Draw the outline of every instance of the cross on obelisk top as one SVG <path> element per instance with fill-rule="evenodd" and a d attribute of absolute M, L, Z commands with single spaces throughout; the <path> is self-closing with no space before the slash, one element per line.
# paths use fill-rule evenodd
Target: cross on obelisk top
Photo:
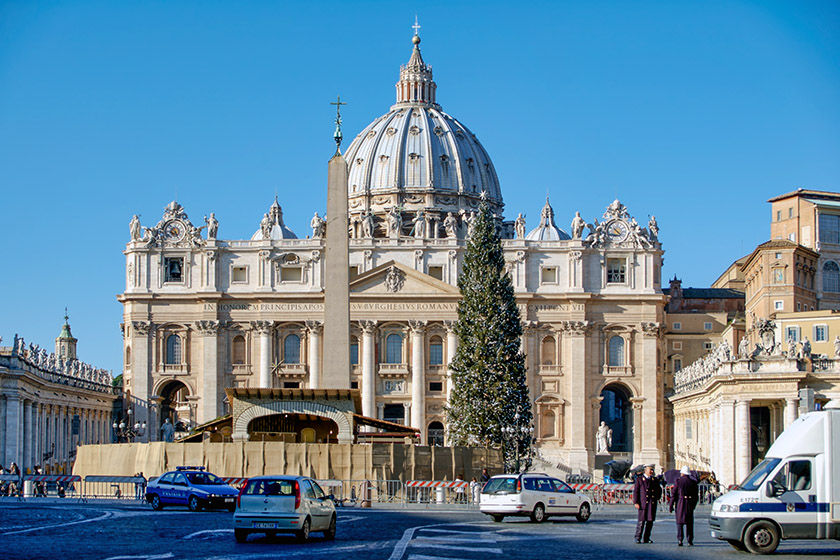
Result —
<path fill-rule="evenodd" d="M 337 102 L 332 102 L 329 104 L 336 105 L 337 112 L 335 121 L 336 129 L 334 134 L 334 138 L 337 146 L 336 154 L 340 154 L 340 146 L 343 136 L 341 130 L 340 106 L 348 103 L 340 101 L 340 96 L 337 96 Z"/>
<path fill-rule="evenodd" d="M 415 24 L 411 27 L 414 29 L 415 33 L 413 34 L 418 35 L 419 35 L 419 30 L 421 27 L 418 22 L 418 19 L 416 14 L 415 17 Z"/>

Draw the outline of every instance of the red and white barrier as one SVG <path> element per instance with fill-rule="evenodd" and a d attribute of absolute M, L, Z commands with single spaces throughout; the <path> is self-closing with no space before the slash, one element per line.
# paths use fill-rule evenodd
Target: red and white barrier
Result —
<path fill-rule="evenodd" d="M 430 481 L 412 480 L 405 483 L 406 487 L 423 488 L 465 488 L 469 486 L 469 482 L 465 481 Z"/>
<path fill-rule="evenodd" d="M 245 484 L 250 479 L 246 477 L 219 477 L 227 484 L 238 488 Z"/>

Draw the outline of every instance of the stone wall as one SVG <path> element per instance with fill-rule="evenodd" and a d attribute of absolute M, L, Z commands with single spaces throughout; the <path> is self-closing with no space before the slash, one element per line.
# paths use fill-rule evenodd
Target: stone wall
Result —
<path fill-rule="evenodd" d="M 147 443 L 88 445 L 79 447 L 73 473 L 79 475 L 110 475 L 129 476 L 142 471 L 147 478 L 159 475 L 180 465 L 206 466 L 210 472 L 223 477 L 247 477 L 269 474 L 305 475 L 320 479 L 357 480 L 371 479 L 390 480 L 452 480 L 461 473 L 469 480 L 471 476 L 479 477 L 482 468 L 487 468 L 491 474 L 502 473 L 501 451 L 492 449 L 455 447 L 432 447 L 385 443 L 363 444 L 314 444 L 273 442 L 193 443 L 175 443 L 153 442 Z"/>

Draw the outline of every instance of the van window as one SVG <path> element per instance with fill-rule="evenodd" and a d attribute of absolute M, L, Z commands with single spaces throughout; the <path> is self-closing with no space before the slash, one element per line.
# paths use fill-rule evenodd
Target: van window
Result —
<path fill-rule="evenodd" d="M 486 484 L 482 492 L 488 494 L 502 494 L 517 493 L 517 477 L 494 477 Z M 530 479 L 525 479 L 526 483 Z"/>
<path fill-rule="evenodd" d="M 537 486 L 537 490 L 541 492 L 553 492 L 555 491 L 554 487 L 548 479 L 541 478 L 536 480 Z"/>
<path fill-rule="evenodd" d="M 569 493 L 573 492 L 572 488 L 565 483 L 557 479 L 550 479 L 555 488 L 555 492 Z"/>
<path fill-rule="evenodd" d="M 766 458 L 756 466 L 739 487 L 739 489 L 747 491 L 756 491 L 764 481 L 767 476 L 781 461 L 781 459 L 775 458 Z"/>
<path fill-rule="evenodd" d="M 529 478 L 524 478 L 523 481 L 523 485 L 525 490 L 532 490 L 530 491 L 536 490 L 536 486 L 535 481 L 537 479 Z"/>
<path fill-rule="evenodd" d="M 788 491 L 802 491 L 811 489 L 811 462 L 807 460 L 795 460 L 787 464 L 777 475 L 774 480 Z"/>

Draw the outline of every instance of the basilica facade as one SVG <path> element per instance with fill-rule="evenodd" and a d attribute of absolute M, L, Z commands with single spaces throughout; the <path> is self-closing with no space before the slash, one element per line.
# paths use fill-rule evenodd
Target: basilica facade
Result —
<path fill-rule="evenodd" d="M 542 457 L 574 469 L 590 471 L 594 465 L 595 429 L 603 419 L 613 430 L 611 452 L 641 462 L 667 463 L 669 437 L 663 393 L 661 344 L 666 300 L 660 284 L 663 251 L 655 218 L 642 226 L 619 200 L 605 202 L 602 217 L 563 216 L 568 232 L 559 227 L 550 201 L 534 201 L 541 210 L 539 223 L 528 230 L 522 215 L 506 221 L 501 187 L 490 157 L 473 133 L 439 106 L 431 68 L 421 56 L 417 34 L 409 60 L 400 70 L 395 104 L 356 136 L 344 154 L 348 167 L 351 341 L 346 387 L 360 391 L 361 415 L 415 427 L 422 445 L 442 444 L 446 438 L 445 408 L 451 387 L 448 366 L 459 343 L 452 329 L 460 297 L 457 281 L 479 203 L 486 201 L 495 217 L 524 325 L 522 341 L 534 411 L 537 446 Z M 331 349 L 323 346 L 325 266 L 325 221 L 315 213 L 311 231 L 299 236 L 285 225 L 277 198 L 264 214 L 255 212 L 255 233 L 236 239 L 220 239 L 214 213 L 198 228 L 178 202 L 169 203 L 157 225 L 143 227 L 135 215 L 126 249 L 126 288 L 118 299 L 124 304 L 124 381 L 138 420 L 149 420 L 151 438 L 165 417 L 195 426 L 228 413 L 225 388 L 321 389 L 324 364 L 331 359 Z"/>

